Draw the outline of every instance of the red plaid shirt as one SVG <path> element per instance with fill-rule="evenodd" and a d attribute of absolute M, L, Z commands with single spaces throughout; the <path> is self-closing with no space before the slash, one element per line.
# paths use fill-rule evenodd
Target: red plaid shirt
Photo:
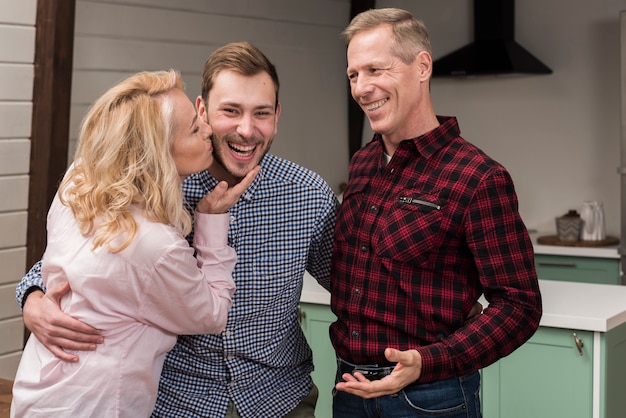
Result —
<path fill-rule="evenodd" d="M 338 319 L 331 327 L 331 339 L 339 357 L 356 364 L 387 364 L 383 351 L 387 346 L 402 350 L 417 349 L 423 358 L 422 383 L 464 375 L 484 367 L 509 354 L 531 337 L 539 325 L 542 309 L 531 241 L 518 211 L 518 203 L 512 180 L 506 169 L 461 137 L 456 118 L 439 116 L 440 126 L 420 137 L 402 142 L 386 166 L 380 135 L 356 154 L 351 161 L 349 179 L 336 225 L 331 277 L 331 306 Z M 483 292 L 489 303 L 483 314 L 465 321 L 470 310 Z"/>

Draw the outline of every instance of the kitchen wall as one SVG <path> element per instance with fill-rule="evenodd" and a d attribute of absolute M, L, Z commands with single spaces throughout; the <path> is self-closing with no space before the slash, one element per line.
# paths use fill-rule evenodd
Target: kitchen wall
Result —
<path fill-rule="evenodd" d="M 215 0 L 76 0 L 76 11 L 69 161 L 73 156 L 80 122 L 89 105 L 108 88 L 127 75 L 136 71 L 175 68 L 181 72 L 186 82 L 188 95 L 194 100 L 200 92 L 200 75 L 204 61 L 215 48 L 232 41 L 249 41 L 261 48 L 277 67 L 281 83 L 280 98 L 282 105 L 278 134 L 272 147 L 272 152 L 317 171 L 338 192 L 340 183 L 346 180 L 348 157 L 347 130 L 347 86 L 344 57 L 345 46 L 338 35 L 349 18 L 349 0 L 320 0 L 315 2 L 284 0 L 225 1 Z M 25 266 L 26 216 L 28 189 L 32 88 L 34 52 L 36 0 L 0 0 L 0 194 L 4 196 L 0 201 L 0 377 L 13 378 L 19 360 L 23 331 L 21 313 L 14 300 L 15 285 L 30 266 Z"/>
<path fill-rule="evenodd" d="M 21 318 L 21 312 L 14 301 L 15 286 L 23 275 L 26 261 L 26 246 L 29 159 L 30 155 L 30 139 L 34 61 L 36 0 L 0 0 L 0 201 L 0 378 L 12 378 L 18 365 L 23 339 L 23 324 Z"/>
<path fill-rule="evenodd" d="M 619 12 L 626 9 L 626 0 L 517 0 L 516 5 L 516 41 L 553 70 L 551 75 L 510 77 L 505 76 L 476 79 L 433 79 L 431 89 L 437 114 L 457 116 L 463 137 L 480 147 L 507 167 L 515 180 L 522 215 L 528 227 L 555 235 L 554 217 L 564 214 L 569 209 L 580 209 L 584 200 L 600 200 L 604 202 L 608 234 L 619 236 L 620 226 L 620 179 L 616 171 L 620 163 L 620 71 Z M 472 0 L 376 0 L 377 7 L 400 7 L 411 11 L 425 22 L 430 31 L 434 58 L 438 58 L 469 43 L 473 39 Z"/>
<path fill-rule="evenodd" d="M 620 148 L 619 45 L 618 14 L 626 8 L 626 0 L 518 0 L 516 6 L 516 40 L 555 71 L 552 75 L 471 79 L 433 79 L 432 92 L 437 113 L 458 116 L 463 135 L 505 165 L 516 182 L 522 216 L 529 227 L 554 234 L 554 218 L 590 199 L 604 201 L 608 234 L 618 235 L 620 206 L 618 169 Z M 283 107 L 278 135 L 271 151 L 319 172 L 336 191 L 347 175 L 347 126 L 345 66 L 345 47 L 337 36 L 349 18 L 349 0 L 229 0 L 77 0 L 71 131 L 71 156 L 79 123 L 89 103 L 126 74 L 141 70 L 179 68 L 186 80 L 189 97 L 197 95 L 202 64 L 210 52 L 227 41 L 248 40 L 259 46 L 276 63 L 281 79 L 281 100 Z M 16 350 L 21 340 L 21 320 L 12 296 L 15 284 L 24 274 L 28 169 L 36 0 L 0 0 L 0 194 L 4 195 L 0 205 L 0 377 L 11 377 L 19 354 Z M 472 38 L 472 0 L 377 0 L 378 7 L 401 7 L 410 10 L 425 21 L 431 33 L 435 59 L 467 44 Z"/>
<path fill-rule="evenodd" d="M 338 34 L 349 19 L 350 0 L 295 1 L 291 0 L 220 1 L 215 0 L 77 0 L 76 7 L 74 67 L 71 118 L 71 133 L 70 160 L 73 155 L 79 124 L 88 107 L 103 91 L 126 75 L 136 71 L 175 68 L 180 70 L 186 82 L 188 95 L 194 100 L 200 92 L 201 69 L 208 55 L 219 46 L 232 41 L 248 41 L 259 47 L 276 65 L 281 84 L 280 99 L 282 106 L 278 134 L 272 146 L 272 152 L 316 171 L 337 191 L 347 176 L 348 151 L 347 136 L 347 83 L 345 73 L 345 47 Z"/>
<path fill-rule="evenodd" d="M 463 135 L 506 166 L 515 180 L 522 215 L 529 228 L 555 234 L 554 218 L 581 206 L 584 200 L 603 200 L 608 234 L 619 235 L 620 224 L 619 163 L 620 142 L 619 49 L 618 11 L 626 9 L 626 0 L 605 0 L 590 2 L 584 0 L 516 1 L 516 40 L 553 70 L 551 75 L 432 80 L 432 93 L 437 113 L 458 116 Z M 347 137 L 344 46 L 337 36 L 349 18 L 349 0 L 326 0 L 319 2 L 284 0 L 245 1 L 165 0 L 77 0 L 77 8 L 71 154 L 80 120 L 90 102 L 123 75 L 136 70 L 175 67 L 183 71 L 191 98 L 197 93 L 201 65 L 208 54 L 219 45 L 235 40 L 249 40 L 262 48 L 277 65 L 281 80 L 281 101 L 283 105 L 279 133 L 271 151 L 319 172 L 336 191 L 347 174 Z M 430 30 L 435 59 L 469 43 L 473 39 L 472 0 L 377 0 L 377 7 L 402 7 L 423 19 Z M 365 129 L 364 142 L 370 139 L 371 131 Z"/>

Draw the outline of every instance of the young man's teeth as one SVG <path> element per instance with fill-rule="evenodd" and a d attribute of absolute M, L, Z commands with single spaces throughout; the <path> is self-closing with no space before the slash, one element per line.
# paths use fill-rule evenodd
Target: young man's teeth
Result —
<path fill-rule="evenodd" d="M 256 146 L 252 145 L 247 146 L 241 145 L 231 144 L 233 143 L 229 144 L 230 148 L 239 153 L 249 153 L 253 151 L 255 147 Z"/>
<path fill-rule="evenodd" d="M 378 101 L 367 106 L 366 108 L 368 111 L 372 111 L 377 109 L 383 105 L 386 101 L 386 99 L 385 99 Z"/>

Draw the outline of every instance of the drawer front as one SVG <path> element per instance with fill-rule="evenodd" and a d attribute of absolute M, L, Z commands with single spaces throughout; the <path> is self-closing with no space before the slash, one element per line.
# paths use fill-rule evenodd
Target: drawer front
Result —
<path fill-rule="evenodd" d="M 620 284 L 619 263 L 619 259 L 610 259 L 586 257 L 555 256 L 551 255 L 535 255 L 535 265 L 539 279 L 580 282 L 602 284 Z"/>

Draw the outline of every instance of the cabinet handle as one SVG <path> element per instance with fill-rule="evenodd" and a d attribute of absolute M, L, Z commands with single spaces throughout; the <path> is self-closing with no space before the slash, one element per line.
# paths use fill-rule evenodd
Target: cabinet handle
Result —
<path fill-rule="evenodd" d="M 583 356 L 583 352 L 584 342 L 580 339 L 578 337 L 576 333 L 573 333 L 573 337 L 578 351 L 580 356 Z"/>
<path fill-rule="evenodd" d="M 557 262 L 543 261 L 536 263 L 541 266 L 548 266 L 567 267 L 576 267 L 576 263 L 574 262 Z"/>
<path fill-rule="evenodd" d="M 306 313 L 301 309 L 300 305 L 298 305 L 297 310 L 297 318 L 300 325 L 302 325 L 302 322 L 305 317 L 306 317 Z"/>

